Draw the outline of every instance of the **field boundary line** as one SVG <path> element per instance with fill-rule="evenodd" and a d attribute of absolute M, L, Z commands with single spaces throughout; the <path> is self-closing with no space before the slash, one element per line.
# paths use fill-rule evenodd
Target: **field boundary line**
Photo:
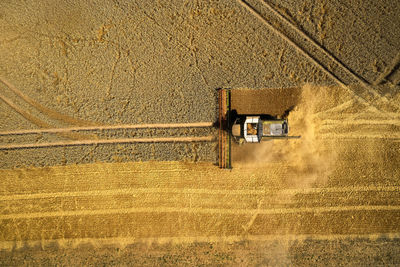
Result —
<path fill-rule="evenodd" d="M 105 215 L 123 214 L 142 213 L 176 213 L 199 214 L 216 214 L 239 215 L 249 215 L 251 216 L 257 212 L 260 215 L 273 215 L 286 214 L 307 213 L 311 213 L 315 214 L 331 212 L 364 211 L 400 211 L 400 206 L 374 205 L 365 205 L 361 206 L 312 207 L 292 208 L 257 209 L 226 209 L 204 208 L 194 208 L 172 207 L 141 207 L 133 208 L 111 209 L 87 210 L 67 211 L 45 212 L 23 213 L 0 215 L 0 220 L 33 219 L 38 218 L 61 217 L 82 216 Z"/>
<path fill-rule="evenodd" d="M 104 130 L 127 129 L 137 129 L 160 128 L 187 128 L 194 127 L 192 128 L 199 127 L 212 127 L 214 123 L 210 122 L 198 122 L 196 123 L 178 123 L 156 124 L 127 124 L 115 125 L 93 126 L 70 127 L 62 128 L 56 128 L 34 129 L 15 130 L 9 131 L 1 131 L 0 136 L 9 135 L 37 134 L 42 133 L 55 133 L 77 131 L 85 131 Z"/>
<path fill-rule="evenodd" d="M 131 143 L 158 143 L 167 142 L 171 143 L 176 142 L 201 142 L 212 141 L 215 139 L 214 136 L 204 136 L 202 137 L 177 137 L 143 138 L 132 138 L 110 139 L 86 140 L 71 141 L 59 142 L 37 143 L 25 144 L 0 145 L 0 150 L 30 149 L 33 148 L 54 147 L 63 146 L 95 145 L 104 144 Z"/>
<path fill-rule="evenodd" d="M 64 192 L 42 193 L 24 194 L 4 195 L 0 195 L 0 201 L 26 200 L 33 199 L 48 198 L 67 197 L 98 196 L 132 194 L 143 193 L 162 193 L 185 194 L 198 194 L 221 195 L 261 195 L 278 193 L 281 194 L 309 194 L 332 193 L 346 193 L 350 192 L 354 193 L 365 192 L 390 192 L 399 190 L 399 186 L 358 186 L 354 187 L 343 187 L 321 188 L 314 188 L 298 189 L 294 188 L 290 189 L 270 189 L 266 190 L 256 189 L 218 189 L 196 188 L 135 188 L 117 189 L 101 190 L 79 191 L 68 191 Z"/>

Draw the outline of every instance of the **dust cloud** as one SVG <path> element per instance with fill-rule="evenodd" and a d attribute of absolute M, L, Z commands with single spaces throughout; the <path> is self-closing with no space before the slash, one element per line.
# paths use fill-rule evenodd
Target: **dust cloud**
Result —
<path fill-rule="evenodd" d="M 327 148 L 325 140 L 318 138 L 318 129 L 322 122 L 315 114 L 325 107 L 331 105 L 333 95 L 326 90 L 333 88 L 318 87 L 308 84 L 302 87 L 301 96 L 296 106 L 290 113 L 288 117 L 289 125 L 289 136 L 302 136 L 298 139 L 270 140 L 254 144 L 248 143 L 241 145 L 234 144 L 232 149 L 233 153 L 233 165 L 244 167 L 267 167 L 271 164 L 278 164 L 285 168 L 291 173 L 292 181 L 286 181 L 292 186 L 300 188 L 309 187 L 315 182 L 324 183 L 334 168 L 337 154 L 332 147 Z"/>

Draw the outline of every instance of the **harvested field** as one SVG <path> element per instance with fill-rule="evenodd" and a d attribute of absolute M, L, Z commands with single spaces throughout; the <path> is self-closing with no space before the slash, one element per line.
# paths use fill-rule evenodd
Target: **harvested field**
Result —
<path fill-rule="evenodd" d="M 395 1 L 282 1 L 278 0 L 220 1 L 54 1 L 31 0 L 23 2 L 10 0 L 0 2 L 0 224 L 0 265 L 204 265 L 352 265 L 356 266 L 400 265 L 400 89 L 399 85 L 400 5 Z M 217 88 L 232 88 L 232 108 L 241 113 L 279 115 L 289 109 L 290 134 L 301 139 L 273 140 L 257 144 L 232 145 L 233 170 L 218 169 L 218 131 L 214 126 L 218 119 Z"/>

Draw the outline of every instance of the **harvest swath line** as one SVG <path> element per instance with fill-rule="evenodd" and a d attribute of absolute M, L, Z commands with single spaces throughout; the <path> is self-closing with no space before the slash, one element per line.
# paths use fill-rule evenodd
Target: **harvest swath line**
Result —
<path fill-rule="evenodd" d="M 0 132 L 0 136 L 9 135 L 37 134 L 44 133 L 55 133 L 77 131 L 88 131 L 103 130 L 126 129 L 135 129 L 158 128 L 187 128 L 194 127 L 192 128 L 199 127 L 212 127 L 214 123 L 210 122 L 199 122 L 195 123 L 180 123 L 158 124 L 132 124 L 100 126 L 83 126 L 79 127 L 57 128 L 31 129 L 21 130 L 6 131 Z"/>
<path fill-rule="evenodd" d="M 399 190 L 398 186 L 354 186 L 350 187 L 315 188 L 295 189 L 297 188 L 289 189 L 264 190 L 250 189 L 232 189 L 234 190 L 220 189 L 194 188 L 133 188 L 117 189 L 101 190 L 79 191 L 72 191 L 48 193 L 21 194 L 11 195 L 0 195 L 0 201 L 25 200 L 34 199 L 49 198 L 70 197 L 101 196 L 126 195 L 141 193 L 146 193 L 150 194 L 159 193 L 184 194 L 197 194 L 220 195 L 263 195 L 277 193 L 288 195 L 303 194 L 339 193 L 346 193 L 350 192 L 354 193 L 367 192 L 394 192 Z"/>
<path fill-rule="evenodd" d="M 219 214 L 242 215 L 253 215 L 256 213 L 260 215 L 294 214 L 299 213 L 318 213 L 335 212 L 358 211 L 400 211 L 400 206 L 374 205 L 364 205 L 362 206 L 353 206 L 319 207 L 286 208 L 266 209 L 227 209 L 205 208 L 193 208 L 171 207 L 143 207 L 133 208 L 111 209 L 87 210 L 67 211 L 45 212 L 24 213 L 0 215 L 0 220 L 30 219 L 37 218 L 61 217 L 78 216 L 86 216 L 101 215 L 120 214 L 143 213 L 181 213 L 204 214 Z"/>
<path fill-rule="evenodd" d="M 355 120 L 339 120 L 327 119 L 322 122 L 322 125 L 369 125 L 393 125 L 400 126 L 400 120 L 383 120 L 385 119 L 379 120 L 374 119 L 372 120 L 367 120 L 363 119 Z"/>
<path fill-rule="evenodd" d="M 199 142 L 214 141 L 214 136 L 205 136 L 203 137 L 169 137 L 161 138 L 163 137 L 157 138 L 143 138 L 137 139 L 133 138 L 117 139 L 110 139 L 88 140 L 70 141 L 60 142 L 38 143 L 25 144 L 21 144 L 1 145 L 0 150 L 28 149 L 33 148 L 49 147 L 66 146 L 91 145 L 105 144 L 126 143 L 145 143 L 176 142 Z"/>
<path fill-rule="evenodd" d="M 332 78 L 335 82 L 345 89 L 349 91 L 355 95 L 361 102 L 372 107 L 382 113 L 387 113 L 384 111 L 380 110 L 374 106 L 362 97 L 358 95 L 345 84 L 341 79 L 315 58 L 315 55 L 310 54 L 306 50 L 302 48 L 294 41 L 284 34 L 265 18 L 253 7 L 250 4 L 243 0 L 237 0 L 239 4 L 250 12 L 254 16 L 270 28 L 274 32 L 279 36 L 290 44 L 296 50 L 301 54 L 302 54 L 317 66 L 328 76 Z M 262 4 L 266 7 L 276 16 L 282 20 L 294 30 L 298 34 L 305 40 L 309 42 L 327 57 L 344 70 L 348 74 L 350 75 L 359 83 L 370 93 L 374 96 L 383 99 L 387 102 L 390 101 L 385 97 L 383 97 L 374 90 L 368 82 L 364 79 L 360 77 L 347 67 L 338 60 L 325 49 L 318 44 L 311 38 L 288 20 L 268 4 L 263 1 L 262 0 Z M 396 109 L 400 107 L 396 105 Z"/>
<path fill-rule="evenodd" d="M 312 114 L 312 116 L 319 116 L 328 113 L 337 113 L 346 109 L 347 108 L 352 107 L 355 103 L 355 101 L 354 100 L 350 100 L 343 103 L 329 109 L 325 110 Z"/>
<path fill-rule="evenodd" d="M 357 134 L 351 133 L 347 134 L 327 133 L 323 133 L 318 135 L 316 138 L 319 139 L 384 139 L 391 140 L 396 141 L 394 142 L 400 141 L 400 135 L 386 135 L 388 136 L 381 134 Z"/>

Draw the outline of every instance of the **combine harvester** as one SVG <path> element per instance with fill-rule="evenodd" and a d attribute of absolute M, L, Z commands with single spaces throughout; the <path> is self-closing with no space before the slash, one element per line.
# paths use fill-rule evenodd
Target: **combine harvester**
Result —
<path fill-rule="evenodd" d="M 296 88 L 290 88 L 286 89 L 262 89 L 258 90 L 240 89 L 218 89 L 219 113 L 218 130 L 219 152 L 218 160 L 220 168 L 232 169 L 232 140 L 240 145 L 246 143 L 259 143 L 262 141 L 274 139 L 283 139 L 300 138 L 300 136 L 289 136 L 289 126 L 287 116 L 298 100 L 300 90 Z"/>

